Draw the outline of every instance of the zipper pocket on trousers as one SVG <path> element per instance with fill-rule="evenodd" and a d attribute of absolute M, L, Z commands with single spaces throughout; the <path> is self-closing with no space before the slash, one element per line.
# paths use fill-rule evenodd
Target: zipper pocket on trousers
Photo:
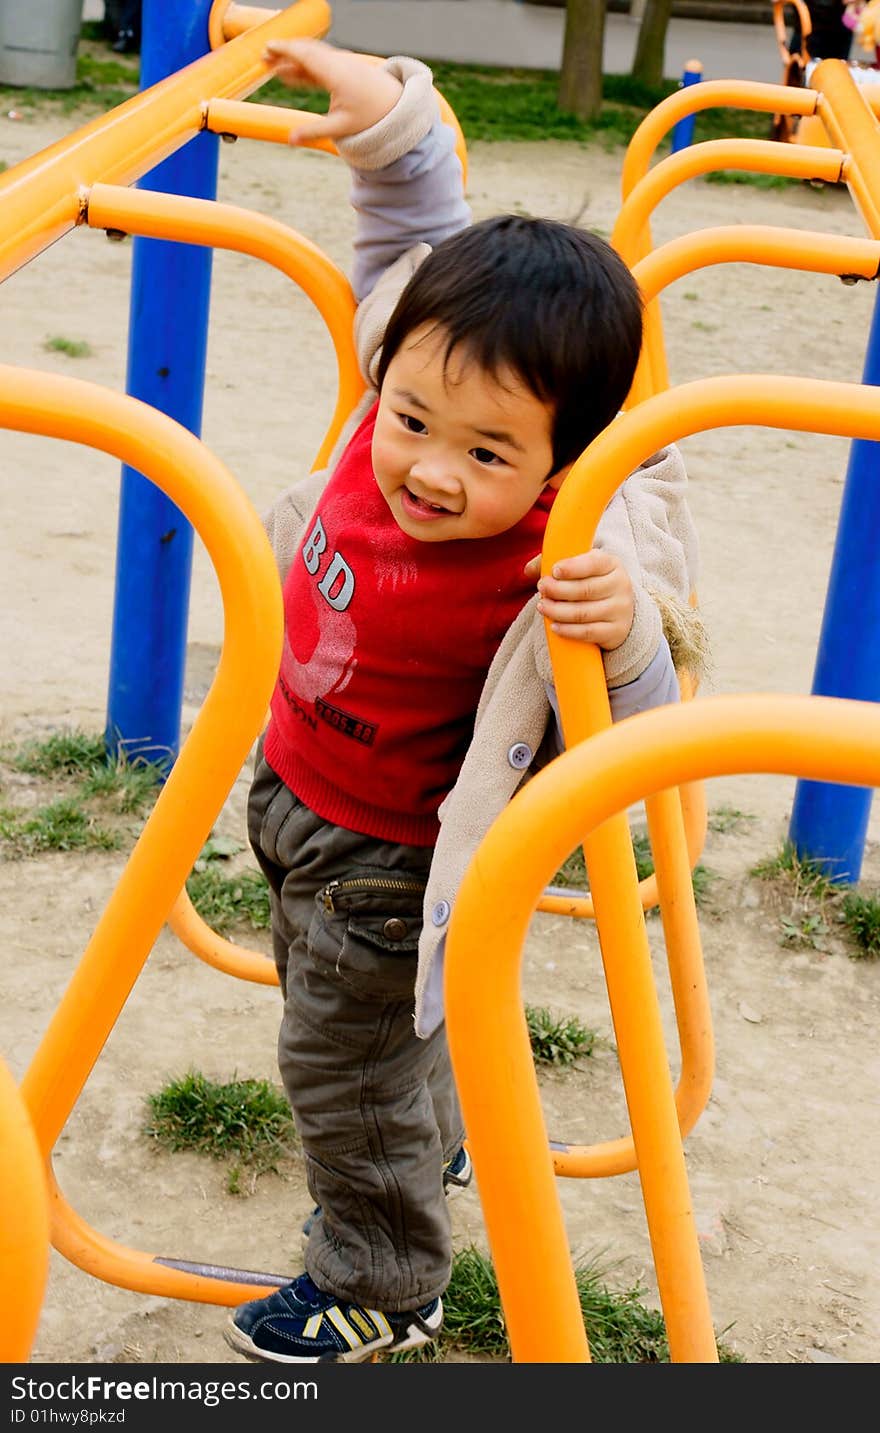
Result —
<path fill-rule="evenodd" d="M 399 895 L 408 893 L 423 894 L 426 888 L 425 883 L 416 879 L 401 877 L 389 877 L 385 878 L 364 876 L 333 880 L 321 890 L 320 895 L 324 910 L 328 913 L 336 913 L 335 897 L 358 893 Z"/>

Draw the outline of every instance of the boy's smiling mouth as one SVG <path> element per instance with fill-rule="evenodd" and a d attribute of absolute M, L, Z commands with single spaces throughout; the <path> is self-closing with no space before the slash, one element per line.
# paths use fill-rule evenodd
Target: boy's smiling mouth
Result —
<path fill-rule="evenodd" d="M 418 520 L 427 520 L 450 516 L 459 516 L 456 512 L 440 504 L 435 503 L 414 493 L 409 487 L 404 485 L 401 490 L 401 504 L 406 514 Z"/>

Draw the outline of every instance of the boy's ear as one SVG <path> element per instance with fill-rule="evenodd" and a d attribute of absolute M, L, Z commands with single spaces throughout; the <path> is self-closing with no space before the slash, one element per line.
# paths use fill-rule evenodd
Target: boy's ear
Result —
<path fill-rule="evenodd" d="M 574 464 L 573 462 L 566 465 L 547 480 L 546 486 L 558 490 Z"/>

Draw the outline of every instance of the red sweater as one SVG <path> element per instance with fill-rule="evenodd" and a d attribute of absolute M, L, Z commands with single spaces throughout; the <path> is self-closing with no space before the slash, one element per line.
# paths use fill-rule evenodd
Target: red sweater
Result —
<path fill-rule="evenodd" d="M 474 718 L 488 668 L 507 629 L 535 588 L 522 574 L 525 562 L 540 551 L 554 490 L 548 488 L 516 527 L 489 539 L 427 543 L 411 538 L 397 526 L 371 472 L 371 449 L 377 404 L 354 433 L 310 519 L 284 585 L 285 641 L 264 749 L 267 761 L 292 791 L 314 812 L 331 823 L 385 840 L 423 846 L 434 845 L 439 827 L 436 811 L 455 781 L 472 735 Z"/>

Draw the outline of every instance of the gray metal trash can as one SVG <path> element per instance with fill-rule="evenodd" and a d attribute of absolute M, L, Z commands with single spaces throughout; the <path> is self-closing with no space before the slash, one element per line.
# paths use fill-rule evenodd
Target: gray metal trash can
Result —
<path fill-rule="evenodd" d="M 0 0 L 0 84 L 51 89 L 71 88 L 76 82 L 76 59 L 83 14 L 84 0 Z"/>

